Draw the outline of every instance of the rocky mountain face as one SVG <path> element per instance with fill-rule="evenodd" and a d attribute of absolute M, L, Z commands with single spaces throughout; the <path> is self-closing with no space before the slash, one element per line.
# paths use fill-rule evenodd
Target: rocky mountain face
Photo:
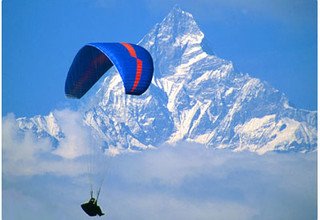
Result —
<path fill-rule="evenodd" d="M 213 54 L 206 43 L 205 37 L 191 14 L 175 6 L 161 23 L 156 24 L 153 29 L 138 43 L 149 51 L 153 57 L 155 70 L 152 83 L 146 93 L 140 96 L 125 96 L 121 79 L 117 72 L 113 69 L 106 74 L 102 84 L 93 88 L 99 88 L 96 93 L 87 98 L 92 103 L 87 109 L 83 110 L 83 119 L 85 124 L 90 127 L 97 138 L 103 142 L 105 147 L 116 153 L 139 150 L 157 147 L 164 143 L 175 144 L 182 141 L 200 143 L 208 147 L 219 148 L 227 148 L 236 151 L 247 150 L 261 154 L 270 151 L 288 151 L 307 152 L 316 150 L 317 140 L 317 112 L 296 109 L 290 106 L 285 95 L 265 82 L 234 70 L 232 62 L 220 58 Z M 40 137 L 50 137 L 57 143 L 64 138 L 64 133 L 53 113 L 48 116 L 37 116 L 33 118 L 21 118 L 17 119 L 22 130 L 31 130 Z"/>

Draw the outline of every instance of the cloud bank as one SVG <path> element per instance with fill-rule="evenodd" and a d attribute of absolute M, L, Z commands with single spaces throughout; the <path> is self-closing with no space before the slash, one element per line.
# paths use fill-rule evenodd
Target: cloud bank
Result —
<path fill-rule="evenodd" d="M 113 170 L 114 174 L 110 176 L 110 190 L 116 195 L 109 204 L 113 210 L 120 210 L 123 205 L 131 209 L 126 212 L 112 213 L 115 219 L 130 219 L 131 214 L 139 219 L 312 219 L 316 218 L 316 153 L 310 154 L 269 154 L 261 156 L 250 153 L 237 153 L 203 148 L 202 146 L 184 144 L 184 146 L 176 147 L 163 147 L 158 150 L 144 153 L 140 155 L 129 155 L 116 159 Z M 120 184 L 125 185 L 121 190 L 113 185 Z M 118 203 L 119 198 L 127 202 Z"/>
<path fill-rule="evenodd" d="M 90 136 L 91 132 L 89 128 L 83 125 L 83 115 L 76 111 L 72 111 L 68 109 L 63 109 L 65 110 L 55 111 L 54 114 L 58 121 L 65 136 L 60 142 L 57 148 L 54 153 L 64 158 L 73 159 L 81 156 L 90 154 L 92 146 L 97 145 L 96 141 Z"/>
<path fill-rule="evenodd" d="M 252 220 L 277 219 L 315 219 L 317 214 L 317 188 L 316 165 L 317 157 L 316 153 L 302 154 L 267 154 L 260 156 L 252 153 L 207 149 L 200 145 L 184 143 L 179 146 L 162 146 L 157 149 L 134 154 L 126 154 L 106 159 L 107 163 L 96 160 L 97 165 L 108 168 L 99 203 L 110 219 L 220 219 L 248 219 Z M 47 139 L 38 140 L 30 134 L 21 135 L 17 129 L 13 115 L 4 118 L 4 132 L 3 165 L 4 169 L 3 192 L 3 214 L 5 219 L 20 219 L 22 212 L 25 219 L 87 219 L 79 205 L 89 198 L 89 186 L 86 177 L 86 162 L 79 157 L 71 159 L 57 155 Z"/>
<path fill-rule="evenodd" d="M 63 140 L 60 141 L 59 145 L 55 148 L 49 137 L 41 138 L 36 137 L 31 131 L 21 131 L 14 115 L 10 114 L 3 118 L 3 127 L 2 137 L 3 141 L 2 145 L 3 161 L 3 173 L 7 175 L 28 176 L 39 175 L 47 173 L 51 173 L 55 175 L 79 175 L 87 171 L 83 161 L 87 160 L 86 156 L 90 154 L 90 147 L 96 143 L 92 137 L 90 137 L 90 133 L 86 127 L 81 125 L 81 118 L 79 113 L 68 110 L 63 110 L 59 111 L 55 111 L 55 115 L 61 126 L 61 128 L 66 136 Z"/>

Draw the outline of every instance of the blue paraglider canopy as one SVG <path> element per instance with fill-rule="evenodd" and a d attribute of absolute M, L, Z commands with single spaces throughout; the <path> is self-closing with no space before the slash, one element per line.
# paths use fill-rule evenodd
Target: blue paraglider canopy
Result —
<path fill-rule="evenodd" d="M 134 44 L 124 43 L 90 43 L 81 48 L 75 57 L 69 70 L 65 84 L 65 93 L 68 97 L 80 99 L 102 76 L 102 75 L 114 65 L 118 71 L 122 79 L 126 94 L 136 95 L 140 95 L 144 93 L 150 85 L 153 74 L 153 61 L 151 56 L 147 50 L 140 46 Z"/>

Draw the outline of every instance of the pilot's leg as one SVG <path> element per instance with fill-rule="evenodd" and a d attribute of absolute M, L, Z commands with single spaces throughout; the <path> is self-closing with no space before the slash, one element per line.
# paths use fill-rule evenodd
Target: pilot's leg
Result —
<path fill-rule="evenodd" d="M 100 216 L 104 215 L 104 213 L 102 213 L 101 209 L 98 205 L 97 210 L 97 214 Z"/>

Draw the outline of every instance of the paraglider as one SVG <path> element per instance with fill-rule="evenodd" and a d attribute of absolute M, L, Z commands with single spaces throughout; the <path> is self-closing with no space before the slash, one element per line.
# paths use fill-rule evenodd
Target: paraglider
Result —
<path fill-rule="evenodd" d="M 147 89 L 151 82 L 153 74 L 153 61 L 151 56 L 147 50 L 140 46 L 134 44 L 124 43 L 90 43 L 81 48 L 74 59 L 72 64 L 69 70 L 65 84 L 65 93 L 67 97 L 80 99 L 102 76 L 102 75 L 114 65 L 118 71 L 122 79 L 126 94 L 135 95 L 142 95 Z"/>
<path fill-rule="evenodd" d="M 68 73 L 65 84 L 65 93 L 67 97 L 79 99 L 84 96 L 97 81 L 114 65 L 121 77 L 123 83 L 125 94 L 132 95 L 141 95 L 147 90 L 151 82 L 153 75 L 153 61 L 151 56 L 147 50 L 140 46 L 133 44 L 121 42 L 122 43 L 90 43 L 81 48 L 75 57 Z M 94 198 L 92 188 L 90 193 L 91 197 L 89 201 L 81 205 L 84 212 L 90 216 L 104 215 L 101 209 L 98 205 L 98 198 L 100 193 L 101 185 L 98 190 L 97 199 Z"/>
<path fill-rule="evenodd" d="M 101 209 L 99 205 L 97 204 L 97 200 L 91 196 L 90 200 L 86 203 L 82 204 L 81 206 L 85 213 L 89 215 L 90 216 L 95 216 L 99 215 L 100 216 L 104 215 L 104 214 Z"/>

